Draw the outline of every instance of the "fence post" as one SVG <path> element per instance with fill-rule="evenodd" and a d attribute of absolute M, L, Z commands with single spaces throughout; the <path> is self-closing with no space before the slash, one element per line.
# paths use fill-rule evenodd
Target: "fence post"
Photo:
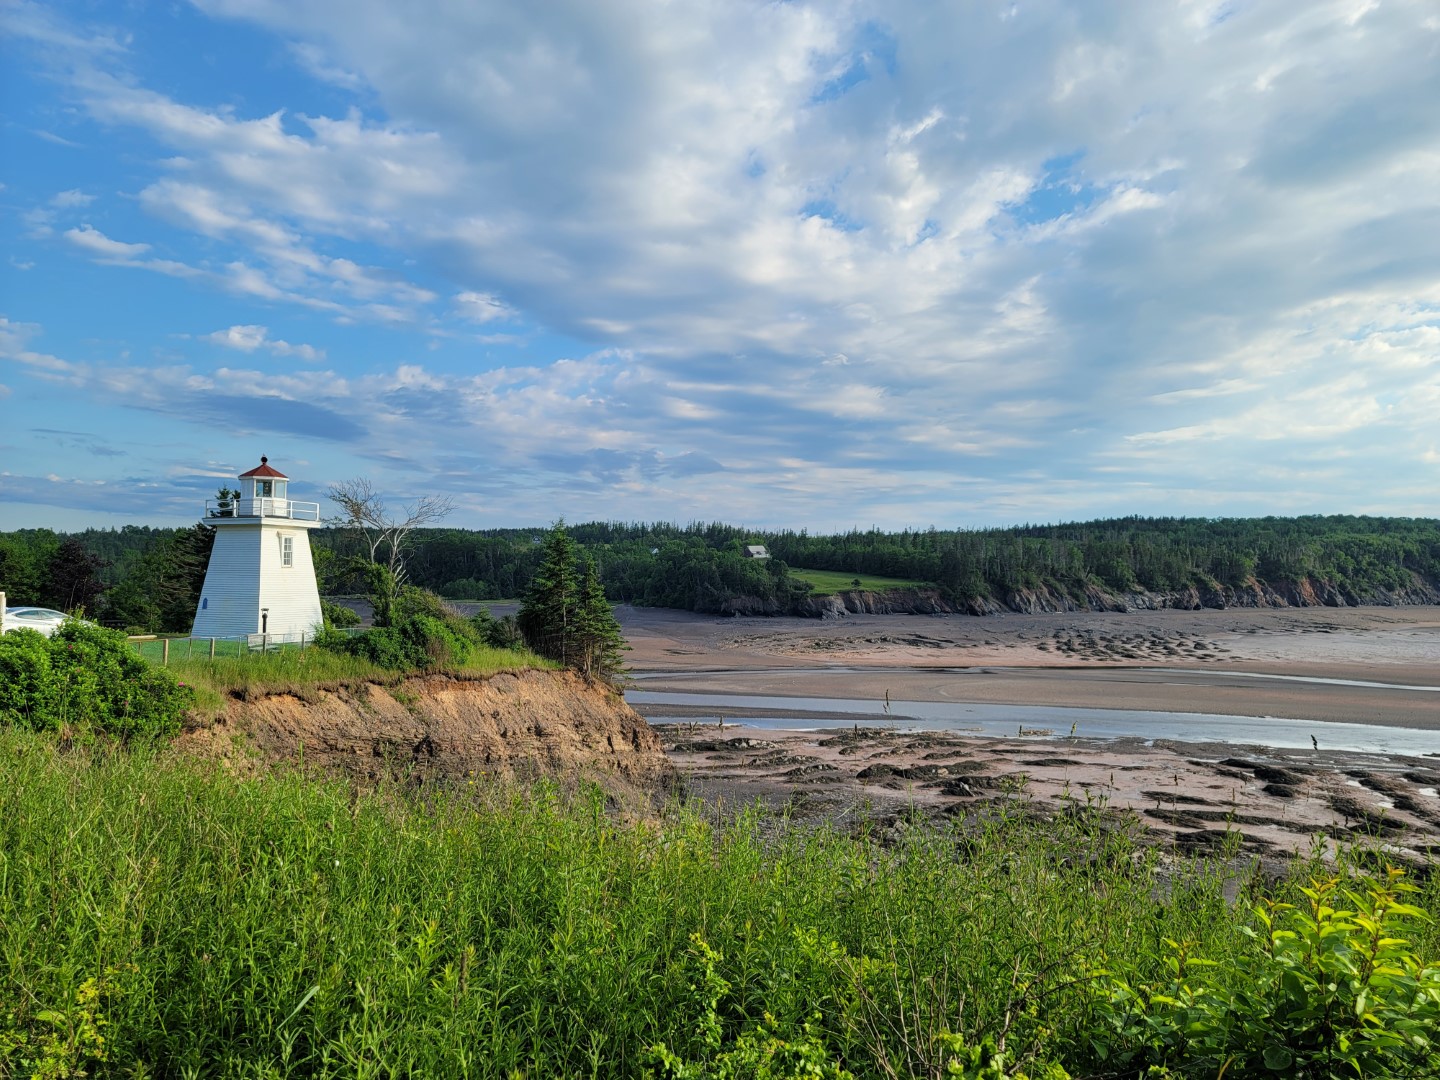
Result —
<path fill-rule="evenodd" d="M 162 666 L 168 666 L 170 638 L 162 638 Z"/>
<path fill-rule="evenodd" d="M 186 660 L 190 659 L 193 653 L 193 637 L 187 639 Z"/>
<path fill-rule="evenodd" d="M 209 649 L 209 658 L 212 662 L 215 658 L 216 646 L 216 640 L 213 636 L 210 640 Z"/>

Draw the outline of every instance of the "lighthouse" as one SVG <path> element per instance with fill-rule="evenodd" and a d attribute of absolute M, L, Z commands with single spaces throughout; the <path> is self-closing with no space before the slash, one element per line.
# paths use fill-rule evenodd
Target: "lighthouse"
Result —
<path fill-rule="evenodd" d="M 299 641 L 312 634 L 323 619 L 307 530 L 320 526 L 319 503 L 295 501 L 288 497 L 288 478 L 261 457 L 259 466 L 238 476 L 240 496 L 207 500 L 203 523 L 217 530 L 192 631 L 192 637 L 233 637 L 266 635 L 269 641 Z"/>

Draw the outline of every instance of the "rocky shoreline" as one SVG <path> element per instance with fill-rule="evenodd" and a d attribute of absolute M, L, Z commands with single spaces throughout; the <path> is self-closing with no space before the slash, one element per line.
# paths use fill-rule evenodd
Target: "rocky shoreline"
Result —
<path fill-rule="evenodd" d="M 640 689 L 734 698 L 734 705 L 644 705 L 689 793 L 731 807 L 753 803 L 840 823 L 918 813 L 939 818 L 973 817 L 1003 806 L 1042 816 L 1087 810 L 1142 825 L 1156 844 L 1201 851 L 1233 844 L 1246 854 L 1278 856 L 1352 843 L 1377 845 L 1389 858 L 1419 866 L 1440 856 L 1440 607 L 1250 608 L 1010 615 L 985 618 L 862 615 L 826 622 L 796 618 L 731 619 L 623 608 L 622 616 Z M 1313 722 L 1314 745 L 1293 751 L 1263 747 L 1263 722 L 1245 743 L 1169 742 L 1162 738 L 1088 739 L 1046 729 L 1043 720 L 1021 724 L 1025 734 L 1001 738 L 960 731 L 907 731 L 885 710 L 885 699 L 955 704 L 1001 703 L 1039 711 L 1050 706 L 1284 718 Z M 1340 751 L 1326 745 L 1326 724 L 1335 722 L 1435 733 L 1433 753 L 1408 755 Z M 869 714 L 817 722 L 817 698 L 874 703 Z M 745 696 L 770 697 L 764 712 L 741 708 Z"/>
<path fill-rule="evenodd" d="M 775 602 L 747 596 L 732 597 L 721 604 L 721 613 L 733 616 L 769 616 L 782 615 L 826 619 L 860 615 L 947 614 L 982 616 L 1009 613 L 1019 614 L 1180 610 L 1187 611 L 1276 608 L 1338 608 L 1440 605 L 1440 587 L 1416 575 L 1405 588 L 1371 590 L 1360 594 L 1328 580 L 1308 578 L 1274 585 L 1251 578 L 1238 587 L 1213 584 L 1168 591 L 1114 591 L 1093 584 L 1077 595 L 1045 587 L 1012 591 L 1000 597 L 958 597 L 932 587 L 874 590 L 853 589 L 822 596 L 803 597 L 787 610 Z"/>
<path fill-rule="evenodd" d="M 1379 844 L 1391 859 L 1418 867 L 1440 856 L 1440 757 L 1408 758 L 1137 740 L 1050 739 L 1048 731 L 1009 740 L 861 725 L 828 731 L 762 729 L 696 717 L 695 721 L 655 724 L 667 753 L 681 772 L 687 793 L 712 804 L 742 807 L 757 802 L 795 817 L 833 821 L 882 820 L 914 814 L 936 819 L 974 817 L 1004 807 L 1044 817 L 1086 809 L 1105 818 L 1143 822 L 1154 844 L 1189 851 L 1233 851 L 1253 855 L 1281 855 L 1350 843 Z"/>

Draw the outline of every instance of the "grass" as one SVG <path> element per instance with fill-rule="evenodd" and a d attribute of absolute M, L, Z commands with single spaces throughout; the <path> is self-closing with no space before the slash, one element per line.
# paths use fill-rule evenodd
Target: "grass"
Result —
<path fill-rule="evenodd" d="M 166 641 L 170 663 L 182 659 L 209 658 L 211 638 L 194 638 L 187 635 L 171 635 L 158 635 L 152 638 L 131 640 L 130 645 L 142 658 L 157 664 L 164 662 L 166 655 Z M 258 650 L 252 650 L 247 641 L 217 638 L 213 641 L 216 659 L 245 659 Z M 266 652 L 276 652 L 287 649 L 300 649 L 299 643 L 272 643 L 267 646 Z"/>
<path fill-rule="evenodd" d="M 872 591 L 925 587 L 926 583 L 911 579 L 893 578 L 838 571 L 803 569 L 791 567 L 789 572 L 792 576 L 809 583 L 813 586 L 813 595 L 824 596 L 857 588 Z M 853 583 L 858 579 L 858 586 Z"/>
<path fill-rule="evenodd" d="M 448 792 L 366 791 L 285 771 L 245 779 L 165 750 L 144 754 L 59 749 L 44 738 L 0 729 L 0 1076 L 21 1075 L 19 1060 L 38 1048 L 95 1071 L 90 1029 L 104 1034 L 105 1074 L 197 1076 L 641 1076 L 656 1042 L 689 1059 L 704 1055 L 706 1022 L 729 1044 L 771 1016 L 773 1030 L 810 1034 L 857 1076 L 938 1075 L 946 1030 L 974 1040 L 1003 1033 L 1020 1061 L 1032 1049 L 1085 1058 L 1084 962 L 1104 960 L 1135 978 L 1159 974 L 1148 957 L 1167 936 L 1220 959 L 1241 943 L 1240 923 L 1210 865 L 1179 865 L 1168 889 L 1157 888 L 1154 853 L 1080 815 L 1042 826 L 1005 816 L 969 833 L 901 826 L 887 841 L 742 814 L 726 825 L 678 808 L 662 823 L 615 821 L 599 798 L 466 784 Z"/>
<path fill-rule="evenodd" d="M 194 688 L 196 701 L 192 714 L 201 722 L 216 717 L 223 710 L 226 699 L 234 696 L 249 697 L 269 693 L 289 693 L 301 695 L 316 688 L 370 682 L 392 685 L 408 674 L 385 668 L 360 658 L 315 647 L 283 646 L 263 652 L 248 650 L 208 659 L 208 641 L 198 641 L 190 658 L 172 642 L 168 670 L 181 682 Z M 532 653 L 476 646 L 465 664 L 452 664 L 438 670 L 461 676 L 488 677 L 502 672 L 553 668 L 558 666 Z M 143 654 L 157 664 L 159 659 Z"/>

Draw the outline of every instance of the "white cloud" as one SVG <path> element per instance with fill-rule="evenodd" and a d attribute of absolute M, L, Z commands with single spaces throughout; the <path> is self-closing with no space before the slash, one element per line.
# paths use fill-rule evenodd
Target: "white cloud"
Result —
<path fill-rule="evenodd" d="M 494 296 L 473 291 L 462 291 L 455 296 L 455 307 L 458 313 L 468 321 L 481 324 L 512 318 L 516 313 Z"/>
<path fill-rule="evenodd" d="M 86 206 L 94 201 L 95 196 L 88 194 L 76 189 L 72 189 L 57 193 L 50 201 L 52 206 L 60 208 L 73 208 Z"/>
<path fill-rule="evenodd" d="M 74 244 L 105 261 L 118 262 L 134 262 L 151 249 L 151 245 L 144 243 L 131 243 L 113 240 L 87 223 L 68 230 L 63 234 Z"/>
<path fill-rule="evenodd" d="M 269 338 L 269 330 L 264 325 L 237 325 L 206 335 L 204 340 L 247 353 L 262 349 L 278 356 L 292 356 L 307 362 L 322 361 L 325 357 L 325 351 L 306 344 L 292 344 L 283 340 Z"/>
<path fill-rule="evenodd" d="M 723 445 L 726 464 L 782 457 L 846 487 L 853 505 L 885 504 L 915 476 L 917 507 L 945 507 L 939 476 L 991 470 L 997 506 L 1063 489 L 1103 503 L 1106 490 L 1207 503 L 1219 493 L 1254 492 L 1257 446 L 1275 460 L 1275 484 L 1294 482 L 1322 443 L 1344 441 L 1351 458 L 1326 467 L 1330 493 L 1371 496 L 1376 460 L 1416 460 L 1440 355 L 1436 190 L 1440 185 L 1440 75 L 1427 5 L 1411 0 L 1356 13 L 1353 3 L 1210 5 L 1086 6 L 1042 0 L 986 14 L 969 5 L 701 2 L 397 7 L 377 0 L 204 0 L 202 10 L 273 32 L 302 67 L 356 104 L 331 115 L 207 106 L 158 93 L 162 81 L 116 47 L 76 44 L 70 89 L 94 121 L 155 139 L 171 154 L 137 185 L 142 210 L 204 245 L 171 261 L 83 226 L 64 235 L 95 260 L 178 275 L 252 299 L 458 337 L 498 322 L 534 324 L 595 345 L 583 389 L 561 363 L 459 375 L 394 369 L 371 431 L 416 438 L 409 417 L 481 408 L 523 461 L 548 406 L 601 449 L 662 456 L 603 468 L 640 485 L 658 460 Z M 262 326 L 239 326 L 227 347 L 285 355 Z M 760 466 L 745 482 L 778 498 L 809 483 L 768 479 Z M 466 438 L 496 454 L 505 446 L 466 426 Z"/>

